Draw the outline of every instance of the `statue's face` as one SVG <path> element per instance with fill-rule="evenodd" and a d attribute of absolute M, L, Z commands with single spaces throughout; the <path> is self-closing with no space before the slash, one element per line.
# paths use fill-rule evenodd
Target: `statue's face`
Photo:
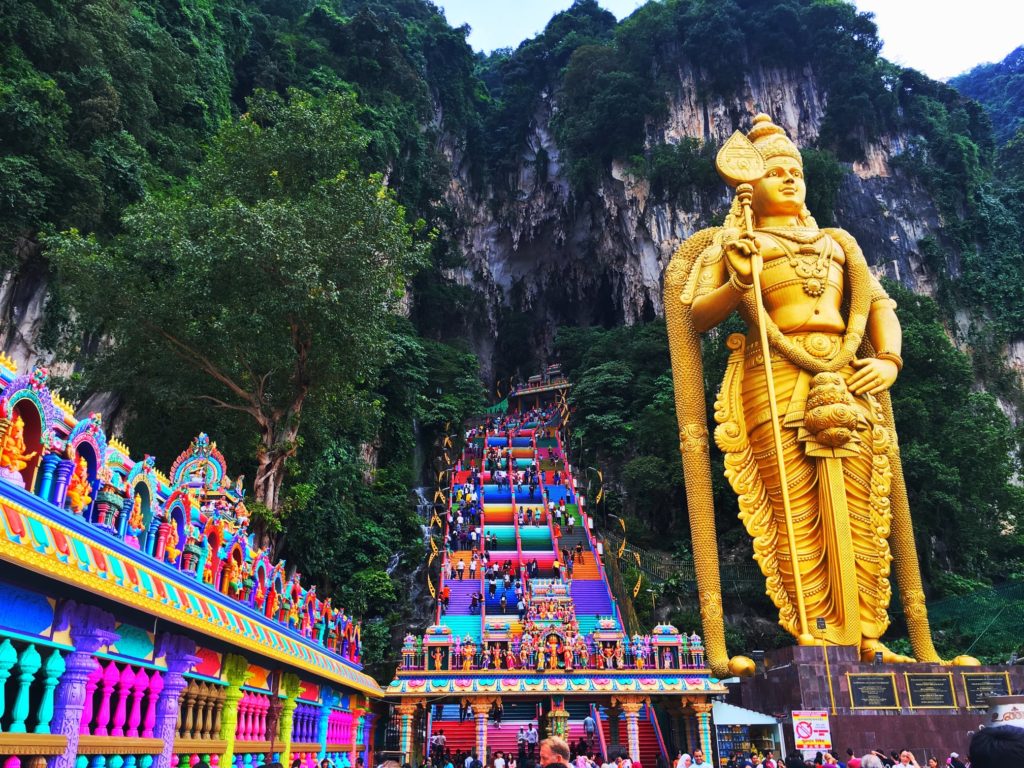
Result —
<path fill-rule="evenodd" d="M 752 203 L 753 212 L 757 216 L 783 216 L 788 215 L 799 216 L 803 209 L 806 195 L 806 187 L 801 163 L 797 160 L 787 157 L 774 157 L 767 162 L 767 170 L 764 176 L 754 184 Z"/>

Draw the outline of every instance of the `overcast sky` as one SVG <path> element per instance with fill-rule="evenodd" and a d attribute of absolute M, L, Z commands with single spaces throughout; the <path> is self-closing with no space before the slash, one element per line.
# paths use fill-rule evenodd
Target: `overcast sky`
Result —
<path fill-rule="evenodd" d="M 874 12 L 884 46 L 883 55 L 894 62 L 921 70 L 933 78 L 944 79 L 963 72 L 980 63 L 999 61 L 1024 41 L 1024 3 L 1015 0 L 854 0 L 859 9 Z M 515 47 L 520 42 L 539 33 L 554 13 L 570 6 L 573 0 L 433 0 L 442 7 L 451 25 L 469 24 L 473 30 L 468 42 L 476 49 L 488 51 L 501 47 Z M 600 0 L 601 5 L 621 19 L 643 4 L 646 0 Z"/>

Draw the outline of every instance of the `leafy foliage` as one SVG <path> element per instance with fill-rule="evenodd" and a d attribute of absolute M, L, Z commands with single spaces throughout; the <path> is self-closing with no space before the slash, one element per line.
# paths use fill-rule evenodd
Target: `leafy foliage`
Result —
<path fill-rule="evenodd" d="M 993 64 L 982 64 L 963 74 L 949 80 L 949 84 L 965 95 L 980 102 L 991 117 L 996 141 L 1006 144 L 1024 125 L 1024 46 L 1019 46 L 1000 62 Z"/>

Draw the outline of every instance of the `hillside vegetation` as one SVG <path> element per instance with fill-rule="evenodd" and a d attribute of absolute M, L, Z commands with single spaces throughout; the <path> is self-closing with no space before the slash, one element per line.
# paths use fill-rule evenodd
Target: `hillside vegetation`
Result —
<path fill-rule="evenodd" d="M 446 193 L 456 169 L 471 195 L 496 207 L 509 196 L 536 109 L 548 94 L 555 96 L 554 138 L 565 159 L 575 208 L 585 211 L 616 158 L 650 181 L 654 196 L 678 201 L 720 194 L 711 147 L 694 136 L 675 145 L 647 141 L 647 126 L 667 109 L 674 67 L 697 61 L 701 94 L 736 92 L 753 66 L 812 67 L 830 98 L 817 146 L 807 148 L 811 203 L 820 222 L 834 221 L 837 189 L 868 142 L 898 135 L 906 148 L 893 164 L 935 199 L 944 223 L 924 245 L 939 289 L 937 303 L 901 294 L 908 334 L 908 366 L 896 394 L 919 529 L 930 584 L 942 594 L 1023 572 L 1018 490 L 1008 482 L 1018 468 L 1020 436 L 997 405 L 1020 407 L 1020 382 L 1003 364 L 1006 348 L 1024 335 L 1024 140 L 998 149 L 986 111 L 954 90 L 882 59 L 875 24 L 846 3 L 821 0 L 667 0 L 649 3 L 620 23 L 591 0 L 579 0 L 518 48 L 478 56 L 428 0 L 86 0 L 72 5 L 40 0 L 0 0 L 0 259 L 6 277 L 1 334 L 6 345 L 18 332 L 19 287 L 46 282 L 45 324 L 32 343 L 75 365 L 63 388 L 70 397 L 104 390 L 117 395 L 127 443 L 166 464 L 202 428 L 251 479 L 263 536 L 339 605 L 366 618 L 367 660 L 387 669 L 389 627 L 409 611 L 409 592 L 396 579 L 421 560 L 420 532 L 407 489 L 417 481 L 416 441 L 428 447 L 485 400 L 467 337 L 488 307 L 473 285 L 453 278 L 465 262 L 453 236 L 464 225 Z M 609 469 L 610 502 L 652 531 L 687 541 L 662 324 L 628 328 L 562 329 L 556 346 L 573 377 L 583 452 Z M 526 373 L 541 361 L 524 312 L 497 310 L 496 370 Z M 723 539 L 744 552 L 728 494 L 719 493 Z M 967 355 L 952 348 L 945 329 L 954 328 Z M 772 17 L 771 38 L 758 26 Z"/>

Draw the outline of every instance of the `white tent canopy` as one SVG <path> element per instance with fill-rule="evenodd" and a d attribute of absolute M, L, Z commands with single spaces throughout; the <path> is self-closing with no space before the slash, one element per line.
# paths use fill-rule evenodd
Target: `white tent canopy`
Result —
<path fill-rule="evenodd" d="M 780 723 L 772 716 L 716 700 L 713 705 L 713 719 L 716 725 L 764 725 L 775 726 Z"/>

